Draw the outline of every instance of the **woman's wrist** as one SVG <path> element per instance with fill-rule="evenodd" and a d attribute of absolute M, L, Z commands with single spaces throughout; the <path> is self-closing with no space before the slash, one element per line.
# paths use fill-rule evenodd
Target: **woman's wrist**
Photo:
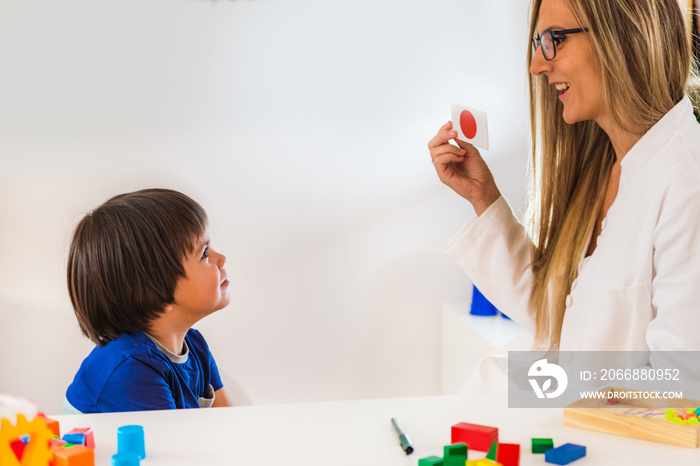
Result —
<path fill-rule="evenodd" d="M 476 213 L 477 217 L 482 215 L 487 209 L 501 197 L 500 191 L 496 188 L 496 190 L 484 196 L 479 200 L 471 203 Z"/>

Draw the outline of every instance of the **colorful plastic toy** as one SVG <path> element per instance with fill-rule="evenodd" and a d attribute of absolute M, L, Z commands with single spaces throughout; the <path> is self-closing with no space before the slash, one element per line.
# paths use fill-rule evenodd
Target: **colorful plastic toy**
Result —
<path fill-rule="evenodd" d="M 551 449 L 545 452 L 545 462 L 560 465 L 565 465 L 586 455 L 586 447 L 579 445 L 568 443 L 559 447 Z"/>
<path fill-rule="evenodd" d="M 137 454 L 130 452 L 126 453 L 119 453 L 112 456 L 112 466 L 140 466 L 140 460 Z"/>
<path fill-rule="evenodd" d="M 146 457 L 144 434 L 144 430 L 142 426 L 138 425 L 128 425 L 117 428 L 118 454 L 131 452 L 136 453 L 139 459 L 145 459 Z"/>
<path fill-rule="evenodd" d="M 62 440 L 70 444 L 78 445 L 82 445 L 86 446 L 86 438 L 84 434 L 80 433 L 68 433 L 68 434 L 63 435 Z"/>
<path fill-rule="evenodd" d="M 56 447 L 53 449 L 54 457 L 53 466 L 95 466 L 94 455 L 94 450 L 83 445 L 73 445 L 69 447 Z"/>
<path fill-rule="evenodd" d="M 53 435 L 60 437 L 60 427 L 59 422 L 53 419 L 46 417 L 43 413 L 39 412 L 38 415 L 39 417 L 43 418 L 45 422 L 47 427 L 52 431 Z"/>
<path fill-rule="evenodd" d="M 95 448 L 94 435 L 92 428 L 74 428 L 63 436 L 63 440 L 69 443 L 77 444 L 81 444 L 93 449 Z"/>
<path fill-rule="evenodd" d="M 35 418 L 29 423 L 23 414 L 16 414 L 17 423 L 13 426 L 8 419 L 0 419 L 0 463 L 3 466 L 30 466 L 46 464 L 51 460 L 52 453 L 48 446 L 51 433 L 43 419 L 39 417 Z M 28 435 L 29 439 L 22 451 L 21 459 L 18 458 L 11 445 L 15 441 L 24 435 Z"/>
<path fill-rule="evenodd" d="M 66 446 L 67 442 L 55 436 L 49 440 L 49 448 L 53 449 L 55 447 L 59 447 Z"/>
<path fill-rule="evenodd" d="M 679 412 L 672 408 L 669 408 L 665 411 L 664 416 L 666 419 L 678 424 L 697 425 L 700 421 L 700 417 L 696 411 L 700 410 L 700 408 L 696 408 L 695 410 L 691 409 L 682 410 Z"/>
<path fill-rule="evenodd" d="M 451 439 L 452 443 L 463 443 L 467 445 L 469 449 L 486 452 L 490 449 L 494 442 L 498 442 L 498 428 L 494 427 L 465 423 L 459 423 L 451 427 Z"/>
<path fill-rule="evenodd" d="M 16 440 L 11 442 L 10 446 L 12 450 L 17 458 L 20 462 L 23 455 L 26 444 L 23 440 L 19 439 Z"/>

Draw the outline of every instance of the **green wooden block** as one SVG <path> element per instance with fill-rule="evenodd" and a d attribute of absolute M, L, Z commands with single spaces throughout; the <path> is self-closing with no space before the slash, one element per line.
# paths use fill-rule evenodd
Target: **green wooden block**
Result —
<path fill-rule="evenodd" d="M 532 453 L 535 454 L 544 453 L 549 450 L 553 448 L 553 440 L 550 438 L 532 438 Z"/>
<path fill-rule="evenodd" d="M 442 458 L 434 456 L 423 458 L 418 460 L 418 466 L 444 466 L 444 462 Z"/>
<path fill-rule="evenodd" d="M 494 442 L 488 452 L 486 456 L 486 458 L 492 460 L 492 461 L 496 461 L 497 451 L 498 442 Z"/>
<path fill-rule="evenodd" d="M 464 466 L 467 460 L 468 453 L 468 449 L 467 445 L 462 443 L 457 443 L 459 444 L 448 445 L 444 447 L 444 466 Z"/>

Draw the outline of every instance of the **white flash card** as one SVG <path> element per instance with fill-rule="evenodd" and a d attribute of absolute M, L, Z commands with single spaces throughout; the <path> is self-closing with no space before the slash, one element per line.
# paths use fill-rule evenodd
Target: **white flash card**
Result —
<path fill-rule="evenodd" d="M 452 103 L 452 116 L 453 130 L 458 131 L 457 139 L 470 143 L 484 149 L 489 149 L 488 138 L 487 116 L 485 112 L 469 107 Z"/>

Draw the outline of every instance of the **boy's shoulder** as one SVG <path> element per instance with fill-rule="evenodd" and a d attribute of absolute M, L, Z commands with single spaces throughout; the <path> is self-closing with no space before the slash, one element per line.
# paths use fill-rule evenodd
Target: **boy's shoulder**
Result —
<path fill-rule="evenodd" d="M 134 333 L 125 333 L 103 346 L 95 347 L 83 364 L 92 367 L 94 371 L 97 365 L 101 370 L 110 372 L 128 359 L 137 360 L 150 366 L 157 370 L 165 370 L 169 365 L 168 358 L 145 333 L 136 332 Z M 189 347 L 199 354 L 209 352 L 208 345 L 200 332 L 195 329 L 190 329 L 185 337 Z"/>
<path fill-rule="evenodd" d="M 136 333 L 125 333 L 103 346 L 95 347 L 86 360 L 92 360 L 96 363 L 105 366 L 116 366 L 127 359 L 133 358 L 145 361 L 152 360 L 158 360 L 160 352 L 146 335 L 137 331 Z"/>
<path fill-rule="evenodd" d="M 195 352 L 198 354 L 209 353 L 208 345 L 205 339 L 201 333 L 197 330 L 193 328 L 190 328 L 186 335 L 186 340 L 190 350 Z"/>

